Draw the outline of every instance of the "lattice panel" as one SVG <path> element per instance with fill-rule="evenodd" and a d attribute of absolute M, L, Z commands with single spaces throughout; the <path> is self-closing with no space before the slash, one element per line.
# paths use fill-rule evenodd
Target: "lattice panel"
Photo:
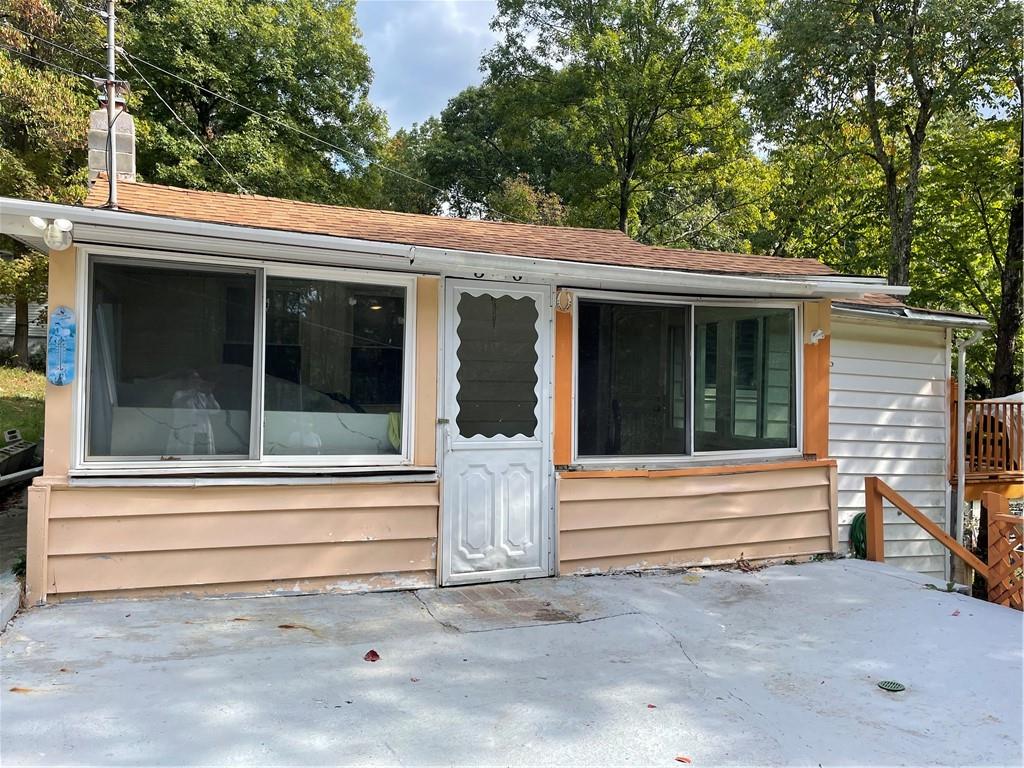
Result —
<path fill-rule="evenodd" d="M 988 580 L 988 601 L 1020 610 L 1024 610 L 1024 574 L 1022 574 L 1022 562 L 1024 562 L 1024 518 L 1001 514 L 992 514 L 990 509 L 988 562 L 989 566 Z"/>

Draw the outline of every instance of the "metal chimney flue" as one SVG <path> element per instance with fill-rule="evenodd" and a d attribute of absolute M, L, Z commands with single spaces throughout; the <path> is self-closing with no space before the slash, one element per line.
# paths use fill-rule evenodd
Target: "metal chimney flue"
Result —
<path fill-rule="evenodd" d="M 134 181 L 136 177 L 135 156 L 135 126 L 133 117 L 124 110 L 124 97 L 119 94 L 116 100 L 117 114 L 114 124 L 114 143 L 116 155 L 116 175 L 119 180 Z M 101 173 L 109 176 L 109 165 L 107 157 L 108 143 L 108 123 L 109 117 L 105 98 L 101 98 L 101 107 L 91 112 L 88 136 L 88 156 L 89 180 L 94 181 Z"/>

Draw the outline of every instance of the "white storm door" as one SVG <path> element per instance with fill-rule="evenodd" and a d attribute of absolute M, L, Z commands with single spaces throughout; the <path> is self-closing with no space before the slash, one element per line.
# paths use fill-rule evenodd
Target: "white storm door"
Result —
<path fill-rule="evenodd" d="M 442 428 L 443 513 L 441 583 L 445 585 L 547 576 L 552 573 L 552 527 L 550 435 L 550 288 L 480 281 L 449 279 L 446 284 L 444 361 L 445 389 Z"/>

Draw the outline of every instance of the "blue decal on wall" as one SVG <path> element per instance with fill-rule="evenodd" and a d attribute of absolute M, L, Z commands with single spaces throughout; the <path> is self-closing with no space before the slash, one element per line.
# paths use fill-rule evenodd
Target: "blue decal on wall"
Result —
<path fill-rule="evenodd" d="M 52 384 L 59 386 L 67 385 L 75 379 L 75 355 L 77 328 L 74 311 L 67 307 L 59 306 L 50 314 L 47 341 L 47 380 Z"/>

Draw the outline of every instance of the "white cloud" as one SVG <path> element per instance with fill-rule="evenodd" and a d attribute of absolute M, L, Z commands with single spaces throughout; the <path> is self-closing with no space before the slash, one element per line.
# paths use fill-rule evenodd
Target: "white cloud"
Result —
<path fill-rule="evenodd" d="M 469 85 L 479 83 L 483 77 L 479 67 L 480 56 L 497 41 L 489 26 L 495 10 L 495 0 L 357 0 L 357 17 L 374 72 L 374 80 L 371 90 L 371 100 L 387 112 L 391 128 L 407 127 L 441 111 L 450 98 Z"/>

